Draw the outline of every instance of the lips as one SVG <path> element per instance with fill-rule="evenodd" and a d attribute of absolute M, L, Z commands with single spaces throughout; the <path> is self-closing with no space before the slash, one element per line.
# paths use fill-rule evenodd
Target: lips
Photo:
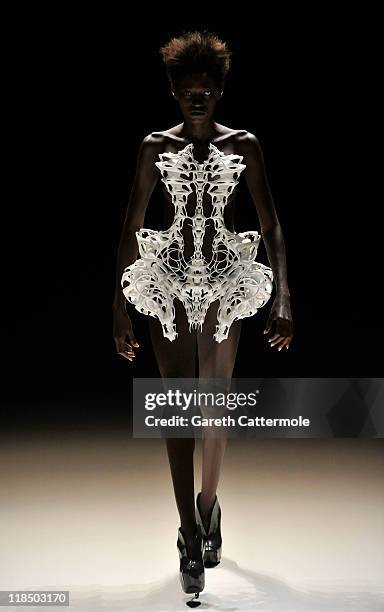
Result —
<path fill-rule="evenodd" d="M 191 110 L 191 115 L 202 115 L 206 114 L 206 111 L 202 110 Z"/>

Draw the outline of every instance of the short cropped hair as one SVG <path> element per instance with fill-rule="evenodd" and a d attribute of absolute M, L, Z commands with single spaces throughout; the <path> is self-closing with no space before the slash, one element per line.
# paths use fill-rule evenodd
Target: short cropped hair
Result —
<path fill-rule="evenodd" d="M 228 48 L 227 43 L 223 42 L 216 34 L 204 30 L 202 31 L 195 31 L 183 32 L 181 36 L 172 38 L 169 42 L 160 48 L 160 53 L 166 68 L 168 78 L 174 86 L 180 79 L 193 73 L 207 73 L 216 83 L 220 88 L 223 84 L 230 66 L 232 53 Z"/>

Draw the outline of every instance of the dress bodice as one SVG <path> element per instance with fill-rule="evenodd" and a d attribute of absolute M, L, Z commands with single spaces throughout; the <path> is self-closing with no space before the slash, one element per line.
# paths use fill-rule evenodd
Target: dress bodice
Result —
<path fill-rule="evenodd" d="M 206 191 L 211 197 L 211 201 L 213 206 L 212 217 L 218 217 L 217 222 L 222 217 L 224 207 L 239 181 L 240 174 L 247 167 L 242 162 L 243 156 L 235 154 L 225 154 L 210 142 L 208 159 L 201 163 L 197 162 L 193 154 L 194 144 L 190 143 L 177 153 L 167 152 L 159 154 L 160 161 L 154 162 L 162 176 L 161 180 L 165 185 L 168 192 L 171 196 L 176 209 L 180 216 L 192 218 L 204 215 L 202 207 L 203 196 Z M 193 215 L 189 216 L 183 206 L 187 203 L 189 195 L 194 191 L 196 192 L 197 204 Z"/>
<path fill-rule="evenodd" d="M 213 248 L 222 235 L 227 232 L 224 217 L 224 209 L 240 178 L 240 174 L 247 166 L 242 163 L 243 157 L 236 154 L 225 154 L 210 142 L 208 159 L 201 163 L 196 160 L 193 154 L 195 144 L 191 143 L 176 153 L 168 152 L 159 154 L 160 161 L 154 162 L 161 174 L 161 179 L 171 197 L 174 207 L 174 218 L 171 226 L 167 231 L 179 244 L 179 251 L 187 261 L 193 255 L 196 260 L 204 259 L 210 261 L 214 255 Z"/>

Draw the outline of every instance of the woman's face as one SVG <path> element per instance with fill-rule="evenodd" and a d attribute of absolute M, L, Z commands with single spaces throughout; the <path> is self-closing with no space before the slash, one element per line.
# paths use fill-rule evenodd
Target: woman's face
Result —
<path fill-rule="evenodd" d="M 217 83 L 205 73 L 198 73 L 183 78 L 178 81 L 173 88 L 174 95 L 179 103 L 181 112 L 186 120 L 197 122 L 212 118 L 217 103 L 220 98 L 222 93 L 219 89 Z"/>

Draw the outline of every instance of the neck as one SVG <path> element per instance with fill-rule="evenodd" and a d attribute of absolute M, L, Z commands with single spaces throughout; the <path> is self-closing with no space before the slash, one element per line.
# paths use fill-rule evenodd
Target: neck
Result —
<path fill-rule="evenodd" d="M 200 122 L 197 124 L 193 122 L 186 120 L 182 125 L 180 136 L 190 140 L 196 142 L 204 143 L 210 141 L 217 131 L 216 128 L 216 124 L 213 120 L 209 120 L 205 122 Z"/>

